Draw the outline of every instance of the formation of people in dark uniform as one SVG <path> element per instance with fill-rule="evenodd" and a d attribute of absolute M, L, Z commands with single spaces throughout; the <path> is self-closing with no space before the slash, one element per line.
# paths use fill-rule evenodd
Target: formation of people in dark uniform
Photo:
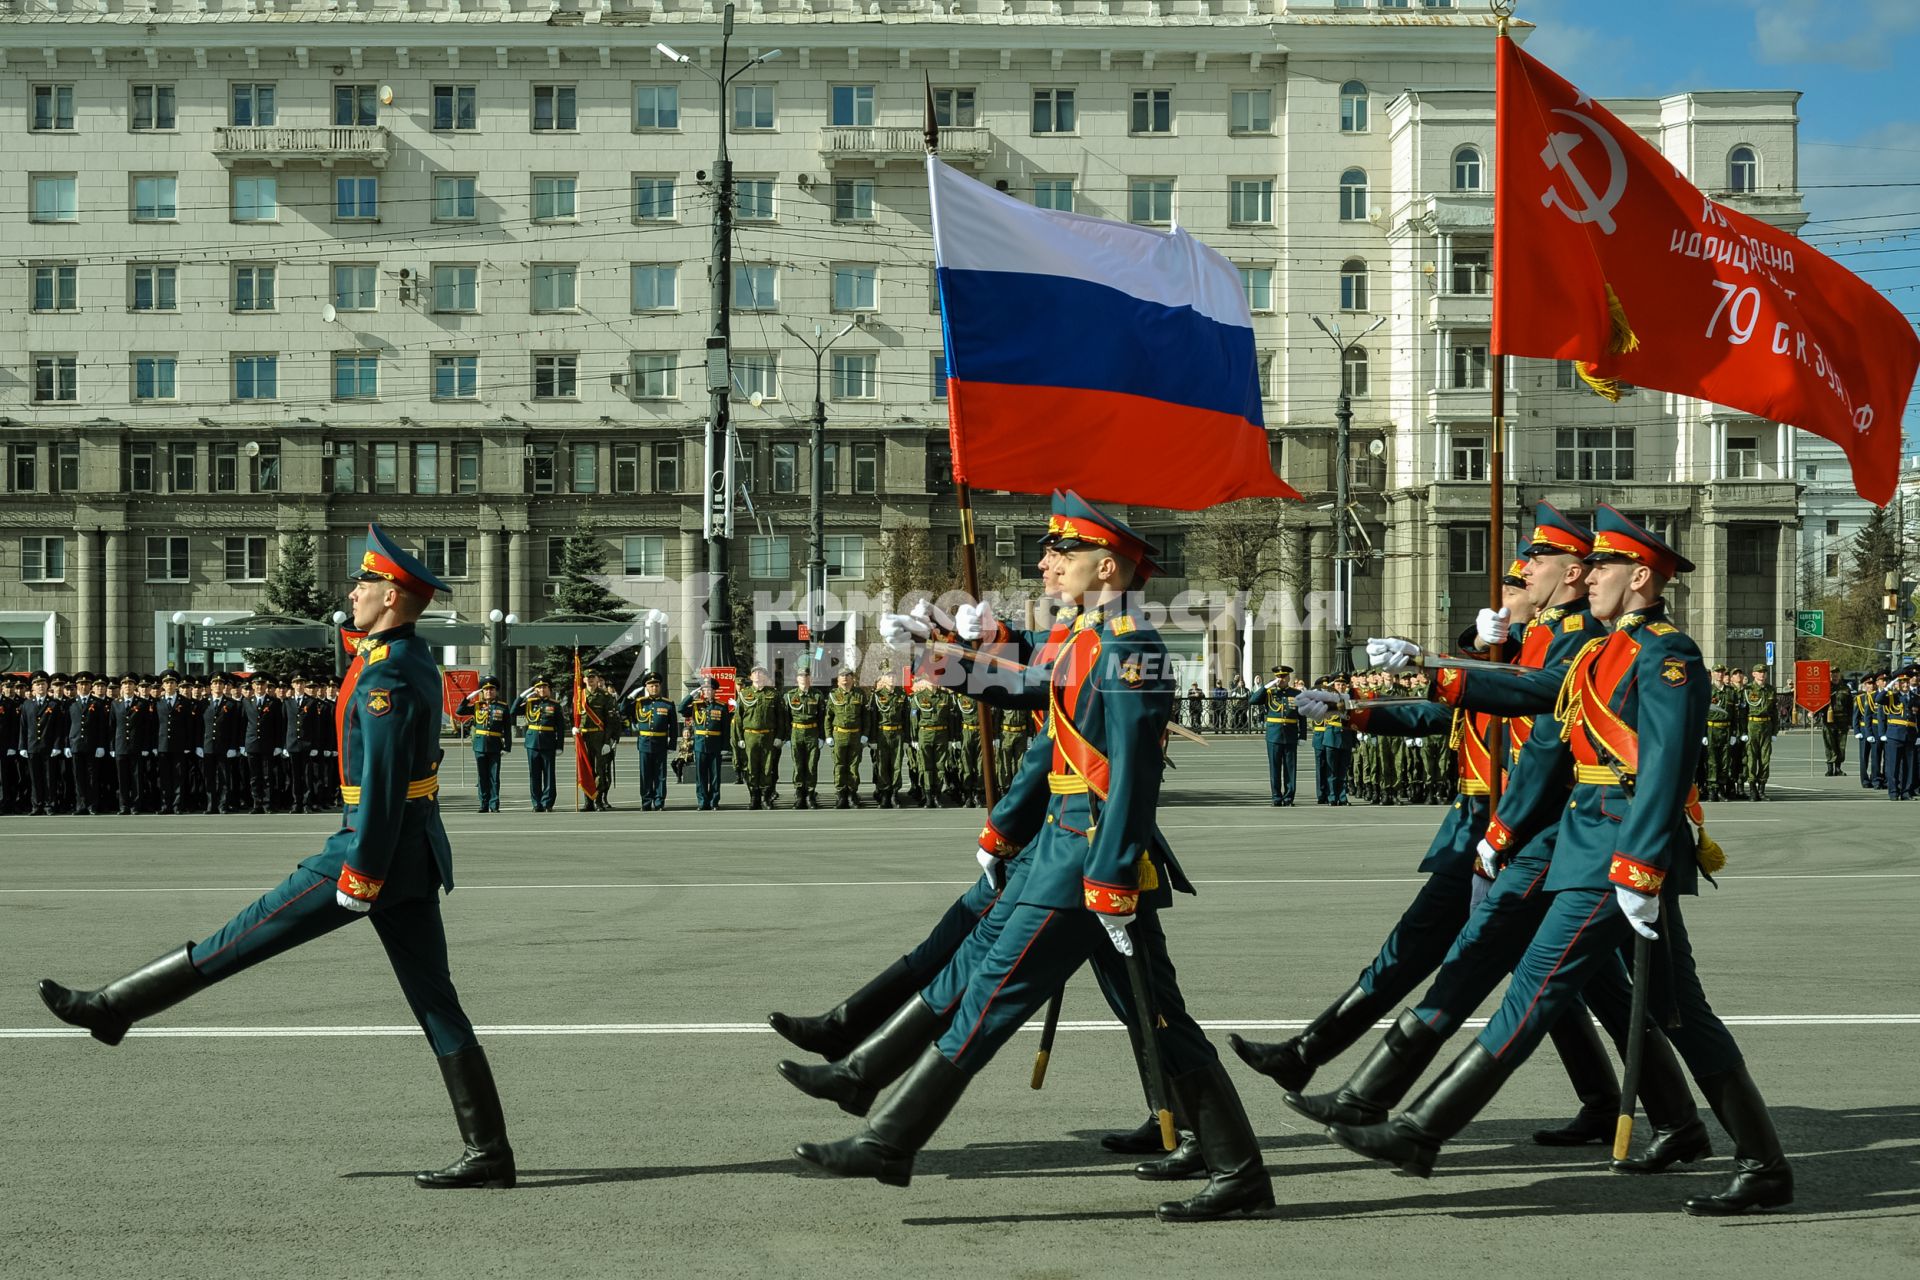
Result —
<path fill-rule="evenodd" d="M 32 673 L 0 677 L 0 813 L 39 815 L 263 813 L 334 810 L 338 807 L 334 713 L 339 689 L 336 680 L 239 672 L 203 674 L 168 671 L 156 674 Z"/>

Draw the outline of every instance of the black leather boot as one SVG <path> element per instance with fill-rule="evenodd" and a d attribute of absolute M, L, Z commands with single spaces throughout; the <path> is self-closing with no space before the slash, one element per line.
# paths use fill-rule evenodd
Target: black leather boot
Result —
<path fill-rule="evenodd" d="M 1190 1131 L 1180 1131 L 1178 1145 L 1173 1152 L 1164 1152 L 1157 1158 L 1139 1163 L 1134 1168 L 1134 1176 L 1143 1180 L 1156 1181 L 1175 1181 L 1204 1177 L 1208 1169 L 1196 1134 Z M 1158 1138 L 1156 1120 L 1156 1143 Z"/>
<path fill-rule="evenodd" d="M 1298 1113 L 1324 1124 L 1370 1125 L 1382 1122 L 1436 1056 L 1445 1040 L 1410 1009 L 1404 1010 L 1376 1048 L 1370 1052 L 1340 1089 L 1333 1093 L 1307 1096 L 1293 1090 L 1284 1095 L 1284 1101 Z"/>
<path fill-rule="evenodd" d="M 177 948 L 123 977 L 92 991 L 74 991 L 46 978 L 38 984 L 39 995 L 50 1011 L 63 1022 L 87 1029 L 95 1039 L 109 1046 L 119 1045 L 132 1024 L 173 1006 L 211 985 L 191 964 L 189 943 Z"/>
<path fill-rule="evenodd" d="M 894 1015 L 838 1062 L 810 1065 L 784 1060 L 776 1065 L 780 1075 L 802 1092 L 816 1098 L 833 1101 L 843 1110 L 858 1117 L 867 1115 L 880 1091 L 899 1077 L 946 1027 L 948 1018 L 931 1010 L 917 994 L 908 998 Z"/>
<path fill-rule="evenodd" d="M 769 1016 L 769 1024 L 776 1032 L 795 1046 L 834 1061 L 844 1057 L 877 1028 L 924 984 L 907 968 L 904 958 L 896 961 L 833 1009 L 820 1016 L 797 1016 L 776 1012 Z"/>
<path fill-rule="evenodd" d="M 515 1159 L 506 1135 L 504 1118 L 498 1094 L 483 1048 L 477 1045 L 438 1059 L 464 1144 L 464 1151 L 456 1161 L 442 1169 L 417 1173 L 416 1184 L 427 1189 L 512 1188 L 516 1182 Z"/>
<path fill-rule="evenodd" d="M 1532 1135 L 1535 1144 L 1557 1147 L 1580 1146 L 1596 1142 L 1611 1143 L 1620 1113 L 1620 1088 L 1610 1059 L 1587 1010 L 1577 1003 L 1554 1024 L 1549 1035 L 1581 1105 L 1577 1114 L 1565 1127 L 1538 1130 Z"/>
<path fill-rule="evenodd" d="M 1403 1172 L 1423 1178 L 1429 1177 L 1440 1146 L 1466 1126 L 1503 1085 L 1512 1069 L 1475 1042 L 1405 1111 L 1382 1123 L 1366 1126 L 1328 1125 L 1327 1134 L 1334 1142 L 1352 1152 L 1397 1166 Z"/>
<path fill-rule="evenodd" d="M 1100 1138 L 1099 1145 L 1105 1150 L 1119 1154 L 1146 1155 L 1165 1152 L 1157 1116 L 1150 1114 L 1139 1127 L 1131 1131 L 1108 1133 Z"/>
<path fill-rule="evenodd" d="M 1279 1043 L 1251 1042 L 1233 1033 L 1228 1043 L 1246 1064 L 1277 1082 L 1284 1090 L 1301 1091 L 1309 1084 L 1315 1070 L 1356 1043 L 1387 1009 L 1387 1002 L 1374 997 L 1356 985 L 1314 1019 L 1300 1035 Z"/>
<path fill-rule="evenodd" d="M 1262 1214 L 1275 1206 L 1271 1182 L 1262 1160 L 1260 1148 L 1231 1079 L 1223 1065 L 1217 1062 L 1173 1080 L 1172 1085 L 1186 1116 L 1191 1120 L 1209 1177 L 1206 1186 L 1188 1200 L 1164 1202 L 1156 1208 L 1156 1217 L 1166 1222 L 1195 1222 Z"/>
<path fill-rule="evenodd" d="M 844 789 L 840 789 L 838 793 L 836 808 L 840 810 L 850 809 L 852 806 L 848 792 Z"/>
<path fill-rule="evenodd" d="M 1611 1162 L 1612 1171 L 1624 1174 L 1657 1174 L 1677 1163 L 1691 1163 L 1712 1154 L 1710 1137 L 1696 1107 L 1685 1074 L 1666 1036 L 1649 1028 L 1642 1054 L 1642 1074 L 1638 1101 L 1653 1132 L 1653 1140 L 1638 1156 Z"/>
<path fill-rule="evenodd" d="M 1735 1143 L 1735 1175 L 1728 1188 L 1717 1194 L 1688 1198 L 1683 1208 L 1692 1216 L 1733 1216 L 1753 1210 L 1783 1207 L 1793 1202 L 1793 1177 L 1764 1101 L 1744 1064 L 1732 1070 L 1703 1078 L 1698 1081 L 1714 1112 Z"/>
<path fill-rule="evenodd" d="M 870 1177 L 887 1185 L 909 1186 L 915 1157 L 938 1129 L 966 1089 L 970 1078 L 942 1054 L 936 1045 L 928 1045 L 901 1083 L 870 1119 L 866 1131 L 855 1137 L 825 1144 L 801 1143 L 794 1152 L 801 1160 L 834 1175 L 844 1177 Z"/>
<path fill-rule="evenodd" d="M 763 808 L 762 796 L 760 790 L 753 787 L 750 791 L 750 810 L 759 810 Z"/>

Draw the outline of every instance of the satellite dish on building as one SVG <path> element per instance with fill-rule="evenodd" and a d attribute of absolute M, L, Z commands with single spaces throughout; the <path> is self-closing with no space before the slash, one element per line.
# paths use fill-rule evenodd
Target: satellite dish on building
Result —
<path fill-rule="evenodd" d="M 378 100 L 383 105 L 391 105 L 396 97 L 392 85 L 382 84 L 378 90 Z"/>
<path fill-rule="evenodd" d="M 248 441 L 244 446 L 243 451 L 249 458 L 258 457 L 261 451 L 261 447 L 258 442 L 252 441 Z"/>
<path fill-rule="evenodd" d="M 756 409 L 761 407 L 764 403 L 764 394 L 757 392 L 750 394 L 748 400 L 750 405 Z"/>
<path fill-rule="evenodd" d="M 334 323 L 337 318 L 337 310 L 333 304 L 330 303 L 323 305 L 322 314 L 323 321 L 327 323 Z"/>

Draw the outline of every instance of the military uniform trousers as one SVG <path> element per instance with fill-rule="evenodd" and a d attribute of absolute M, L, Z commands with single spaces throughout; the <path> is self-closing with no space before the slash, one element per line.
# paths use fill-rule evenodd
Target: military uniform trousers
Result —
<path fill-rule="evenodd" d="M 1876 744 L 1870 731 L 1860 731 L 1859 776 L 1860 784 L 1863 789 L 1870 789 L 1874 786 L 1875 768 L 1874 761 Z"/>
<path fill-rule="evenodd" d="M 1827 768 L 1836 770 L 1844 766 L 1846 730 L 1844 725 L 1827 719 L 1822 719 L 1820 723 Z"/>
<path fill-rule="evenodd" d="M 535 809 L 551 809 L 556 797 L 556 782 L 555 761 L 557 752 L 553 749 L 528 748 L 526 752 L 529 768 L 530 798 Z"/>
<path fill-rule="evenodd" d="M 797 727 L 790 741 L 793 752 L 793 784 L 796 791 L 811 794 L 817 790 L 820 744 L 816 729 L 808 729 L 802 733 Z"/>
<path fill-rule="evenodd" d="M 482 812 L 498 812 L 500 799 L 500 777 L 502 757 L 498 735 L 475 734 L 475 758 L 479 806 Z"/>
<path fill-rule="evenodd" d="M 895 791 L 899 784 L 899 763 L 904 737 L 901 732 L 881 730 L 876 735 L 874 745 L 874 782 L 877 791 Z M 858 766 L 856 761 L 853 772 L 857 783 Z"/>
<path fill-rule="evenodd" d="M 1278 724 L 1270 717 L 1267 722 L 1266 749 L 1269 772 L 1271 799 L 1276 803 L 1293 803 L 1296 793 L 1297 755 L 1297 725 Z"/>
<path fill-rule="evenodd" d="M 1317 798 L 1321 803 L 1338 804 L 1347 802 L 1347 785 L 1352 756 L 1352 748 L 1344 746 L 1329 747 L 1320 745 L 1315 747 L 1316 784 Z"/>
<path fill-rule="evenodd" d="M 834 727 L 833 732 L 833 759 L 835 790 L 848 792 L 857 791 L 860 784 L 860 749 L 863 737 L 857 728 Z M 876 776 L 876 786 L 882 785 Z"/>
<path fill-rule="evenodd" d="M 636 753 L 638 761 L 642 808 L 652 810 L 663 809 L 665 805 L 668 744 L 665 730 L 638 730 L 636 740 Z"/>
<path fill-rule="evenodd" d="M 1729 790 L 1733 780 L 1730 770 L 1731 729 L 1729 724 L 1720 724 L 1709 721 L 1707 728 L 1705 749 L 1703 753 L 1706 769 L 1706 783 L 1709 794 L 1718 794 Z"/>
<path fill-rule="evenodd" d="M 1746 770 L 1745 777 L 1751 786 L 1765 787 L 1770 780 L 1771 756 L 1774 734 L 1770 731 L 1756 724 L 1750 734 L 1745 755 Z"/>
<path fill-rule="evenodd" d="M 721 729 L 703 730 L 696 728 L 694 732 L 693 760 L 695 773 L 697 807 L 701 809 L 717 809 L 719 805 L 720 785 Z"/>
<path fill-rule="evenodd" d="M 207 980 L 216 982 L 362 918 L 335 902 L 335 879 L 302 866 L 189 951 L 192 965 Z M 367 916 L 384 947 L 404 995 L 436 1055 L 443 1057 L 477 1045 L 472 1026 L 461 1006 L 450 976 L 445 932 L 437 898 L 431 890 L 426 896 L 378 900 Z"/>
<path fill-rule="evenodd" d="M 758 792 L 770 789 L 775 782 L 774 765 L 776 746 L 771 729 L 742 729 L 742 740 L 744 744 L 742 770 L 745 784 L 752 790 Z"/>
<path fill-rule="evenodd" d="M 616 753 L 612 741 L 608 738 L 591 747 L 591 772 L 594 779 L 596 798 L 603 803 L 608 803 L 613 783 L 613 768 Z"/>

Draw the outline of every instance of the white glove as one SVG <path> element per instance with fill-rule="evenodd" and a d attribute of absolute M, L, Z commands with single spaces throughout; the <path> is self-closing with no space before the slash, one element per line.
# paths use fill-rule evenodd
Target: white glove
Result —
<path fill-rule="evenodd" d="M 1349 705 L 1351 700 L 1347 695 L 1331 690 L 1307 690 L 1295 696 L 1294 703 L 1295 709 L 1301 714 L 1316 720 L 1324 719 L 1333 712 Z"/>
<path fill-rule="evenodd" d="M 923 625 L 949 632 L 957 633 L 957 624 L 955 619 L 931 600 L 923 598 L 916 603 L 910 614 L 912 618 Z"/>
<path fill-rule="evenodd" d="M 320 753 L 317 749 L 309 749 L 308 754 L 309 758 L 317 757 Z"/>
<path fill-rule="evenodd" d="M 1657 895 L 1651 896 L 1641 894 L 1622 886 L 1616 886 L 1616 900 L 1635 932 L 1649 939 L 1656 939 L 1658 935 L 1651 925 L 1659 919 L 1660 901 Z"/>
<path fill-rule="evenodd" d="M 198 758 L 204 758 L 205 751 L 203 747 L 194 747 L 194 755 Z"/>
<path fill-rule="evenodd" d="M 882 641 L 891 648 L 907 648 L 915 639 L 924 640 L 930 636 L 930 628 L 924 623 L 908 615 L 895 613 L 884 613 L 879 616 L 878 627 Z"/>
<path fill-rule="evenodd" d="M 1489 880 L 1495 877 L 1499 871 L 1498 853 L 1488 840 L 1483 838 L 1478 843 L 1476 849 L 1476 861 L 1482 876 Z"/>
<path fill-rule="evenodd" d="M 358 914 L 364 914 L 371 910 L 372 903 L 355 898 L 336 888 L 336 901 L 339 906 L 351 912 Z"/>
<path fill-rule="evenodd" d="M 612 755 L 615 749 L 612 743 L 607 743 L 601 749 L 601 755 Z"/>
<path fill-rule="evenodd" d="M 1115 948 L 1124 956 L 1133 956 L 1133 946 L 1127 931 L 1134 919 L 1133 915 L 1122 915 L 1098 914 L 1098 918 L 1108 934 Z"/>
<path fill-rule="evenodd" d="M 1413 738 L 1410 742 L 1411 747 L 1419 748 L 1424 746 L 1424 738 Z"/>
<path fill-rule="evenodd" d="M 70 746 L 62 749 L 64 758 L 70 759 L 73 758 L 73 750 Z"/>
<path fill-rule="evenodd" d="M 237 749 L 228 749 L 225 754 L 226 758 L 231 759 L 237 758 L 239 753 Z"/>
<path fill-rule="evenodd" d="M 1391 671 L 1400 669 L 1419 657 L 1423 651 L 1419 645 L 1410 641 L 1393 638 L 1370 638 L 1365 645 L 1370 665 Z"/>
<path fill-rule="evenodd" d="M 104 758 L 106 754 L 106 751 L 104 747 L 96 747 L 93 752 L 95 759 Z"/>
<path fill-rule="evenodd" d="M 1704 735 L 1701 740 L 1702 745 L 1708 745 L 1708 738 Z"/>
<path fill-rule="evenodd" d="M 1476 620 L 1476 637 L 1481 646 L 1489 648 L 1502 644 L 1508 639 L 1510 631 L 1510 610 L 1504 606 L 1497 611 L 1483 607 L 1479 610 Z"/>
<path fill-rule="evenodd" d="M 987 883 L 997 891 L 1004 886 L 1006 873 L 1006 863 L 985 848 L 980 846 L 976 851 L 976 859 L 982 869 Z"/>
<path fill-rule="evenodd" d="M 997 623 L 991 603 L 984 601 L 977 605 L 971 604 L 961 605 L 956 612 L 954 629 L 960 638 L 976 642 L 989 632 L 997 630 Z"/>

